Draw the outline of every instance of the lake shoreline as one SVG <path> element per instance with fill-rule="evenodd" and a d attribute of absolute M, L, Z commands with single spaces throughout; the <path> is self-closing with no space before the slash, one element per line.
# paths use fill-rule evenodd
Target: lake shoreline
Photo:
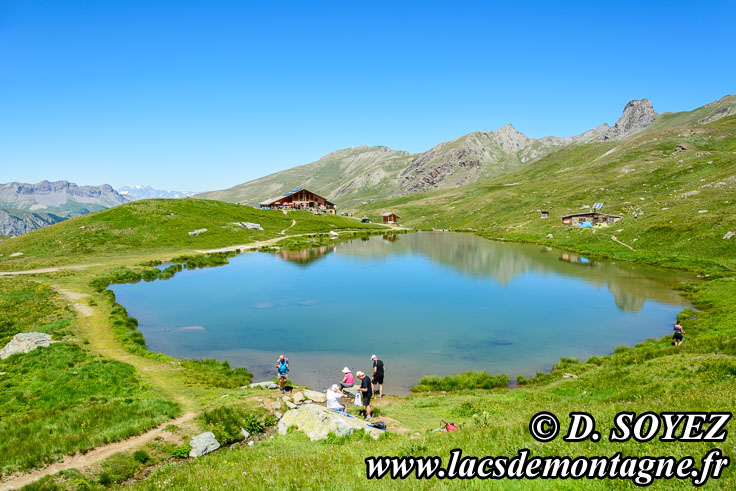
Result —
<path fill-rule="evenodd" d="M 560 359 L 575 356 L 574 352 L 564 351 L 558 351 L 559 355 L 555 356 L 548 361 L 546 366 L 538 366 L 531 370 L 522 370 L 511 368 L 507 365 L 503 365 L 508 368 L 497 365 L 493 370 L 487 370 L 494 374 L 507 373 L 515 384 L 516 380 L 516 376 L 522 374 L 526 377 L 530 377 L 539 372 L 546 373 L 551 372 Z M 268 363 L 261 360 L 261 362 L 254 364 L 241 356 L 235 357 L 231 355 L 227 355 L 217 356 L 217 351 L 210 351 L 209 353 L 200 357 L 212 357 L 217 359 L 228 360 L 235 366 L 241 366 L 255 370 L 257 369 L 254 367 L 263 365 L 268 366 Z M 412 382 L 403 386 L 399 391 L 402 395 L 407 395 L 411 393 L 411 387 L 419 383 L 422 377 L 439 373 L 433 369 L 429 370 L 424 369 L 420 369 L 412 379 Z M 597 349 L 586 356 L 593 356 L 591 355 L 602 356 L 611 353 L 616 346 L 620 346 L 621 342 L 613 342 L 608 344 L 609 348 Z M 317 384 L 316 387 L 320 389 L 320 384 L 323 385 L 331 380 L 319 376 L 318 380 L 308 379 L 304 380 L 311 385 Z M 478 237 L 483 242 L 496 242 L 502 248 L 507 247 L 508 242 L 500 241 L 494 241 L 486 237 Z M 155 352 L 166 353 L 170 353 L 175 354 L 170 350 L 164 350 L 159 343 L 158 345 L 151 349 Z M 467 370 L 461 369 L 457 371 L 447 372 L 439 372 L 440 375 L 450 375 Z M 626 344 L 631 347 L 638 342 L 643 341 L 646 337 L 642 336 L 639 341 L 633 340 Z M 178 359 L 199 358 L 200 356 L 183 357 L 177 353 L 173 356 Z M 553 264 L 557 263 L 556 254 L 563 251 L 556 250 L 552 255 Z M 331 358 L 339 358 L 340 355 L 330 351 Z M 345 363 L 339 363 L 340 367 L 332 367 L 338 371 Z M 305 366 L 310 366 L 313 364 L 305 360 Z M 388 355 L 382 355 L 386 358 L 391 359 L 392 357 Z M 359 239 L 361 234 L 357 236 L 351 239 Z M 320 355 L 315 355 L 314 359 L 319 359 Z M 366 367 L 357 366 L 366 371 Z M 653 268 L 658 271 L 664 268 Z M 677 313 L 673 311 L 673 319 Z M 291 349 L 292 353 L 299 350 Z M 683 308 L 689 305 L 682 304 Z M 200 325 L 201 321 L 194 323 Z M 456 232 L 450 232 L 451 236 Z M 261 371 L 260 373 L 267 373 L 267 369 L 266 372 Z M 151 334 L 146 334 L 147 338 Z M 191 318 L 190 321 L 187 325 L 191 324 Z M 425 232 L 419 232 L 420 235 Z M 397 394 L 397 391 L 392 392 Z M 377 235 L 384 235 L 379 233 Z M 152 340 L 146 339 L 150 342 Z M 564 267 L 569 267 L 564 265 Z M 405 371 L 405 369 L 400 372 Z"/>

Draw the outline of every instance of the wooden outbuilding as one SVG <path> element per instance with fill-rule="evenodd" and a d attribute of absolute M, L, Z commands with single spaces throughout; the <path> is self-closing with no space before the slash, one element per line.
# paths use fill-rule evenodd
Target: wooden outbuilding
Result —
<path fill-rule="evenodd" d="M 612 224 L 622 220 L 622 216 L 606 214 L 592 211 L 590 212 L 578 213 L 565 216 L 562 217 L 562 225 L 578 226 L 583 222 L 588 222 L 593 225 L 602 224 Z"/>
<path fill-rule="evenodd" d="M 296 209 L 321 211 L 327 213 L 335 213 L 336 209 L 335 204 L 320 196 L 306 189 L 298 188 L 282 195 L 259 203 L 261 209 Z"/>
<path fill-rule="evenodd" d="M 392 212 L 387 212 L 382 214 L 384 224 L 393 224 L 397 223 L 400 217 L 394 213 Z"/>

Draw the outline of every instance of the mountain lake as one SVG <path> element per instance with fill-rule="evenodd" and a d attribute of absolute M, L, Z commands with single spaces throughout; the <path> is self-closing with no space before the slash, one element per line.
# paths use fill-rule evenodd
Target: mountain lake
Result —
<path fill-rule="evenodd" d="M 424 375 L 445 375 L 472 370 L 528 376 L 551 369 L 562 357 L 586 358 L 608 354 L 619 345 L 633 345 L 648 338 L 670 335 L 677 313 L 691 304 L 672 287 L 690 275 L 619 261 L 600 261 L 543 246 L 489 241 L 471 234 L 444 232 L 418 232 L 406 234 L 366 237 L 301 251 L 249 252 L 233 257 L 227 266 L 182 271 L 170 279 L 111 286 L 119 303 L 136 319 L 149 349 L 180 358 L 213 358 L 250 369 L 256 382 L 275 377 L 275 359 L 283 352 L 291 362 L 290 380 L 320 390 L 342 379 L 342 367 L 372 372 L 371 355 L 375 354 L 386 363 L 385 392 L 405 395 Z"/>

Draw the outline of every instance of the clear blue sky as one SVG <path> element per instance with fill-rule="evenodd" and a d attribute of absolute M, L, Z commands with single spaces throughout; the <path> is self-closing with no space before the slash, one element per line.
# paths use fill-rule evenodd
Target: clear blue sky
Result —
<path fill-rule="evenodd" d="M 648 97 L 658 112 L 689 110 L 736 91 L 736 2 L 593 2 L 500 2 L 349 2 L 147 1 L 0 0 L 0 182 L 67 179 L 82 184 L 144 184 L 173 189 L 214 190 L 317 159 L 332 150 L 364 144 L 381 145 L 417 152 L 472 131 L 495 129 L 509 122 L 531 137 L 573 135 L 604 122 L 614 123 L 628 99 Z"/>

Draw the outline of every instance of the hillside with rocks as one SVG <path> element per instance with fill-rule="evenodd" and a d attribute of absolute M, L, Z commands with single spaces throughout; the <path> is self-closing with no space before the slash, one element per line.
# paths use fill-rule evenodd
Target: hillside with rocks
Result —
<path fill-rule="evenodd" d="M 626 104 L 620 117 L 613 126 L 605 123 L 575 136 L 532 138 L 518 131 L 510 124 L 493 131 L 471 133 L 450 141 L 441 143 L 424 152 L 416 154 L 393 150 L 383 146 L 371 147 L 364 146 L 340 150 L 324 156 L 318 161 L 279 172 L 223 190 L 200 194 L 199 197 L 253 205 L 298 187 L 304 187 L 324 196 L 343 208 L 356 208 L 383 199 L 400 197 L 419 192 L 447 189 L 473 184 L 516 170 L 568 145 L 624 140 L 646 132 L 678 126 L 695 126 L 705 124 L 736 113 L 736 96 L 726 96 L 719 100 L 691 111 L 675 113 L 657 113 L 648 99 L 632 100 Z"/>
<path fill-rule="evenodd" d="M 81 186 L 65 181 L 42 181 L 35 184 L 13 182 L 0 185 L 0 235 L 16 236 L 83 214 L 108 208 L 122 204 L 129 201 L 107 184 L 99 186 Z"/>

